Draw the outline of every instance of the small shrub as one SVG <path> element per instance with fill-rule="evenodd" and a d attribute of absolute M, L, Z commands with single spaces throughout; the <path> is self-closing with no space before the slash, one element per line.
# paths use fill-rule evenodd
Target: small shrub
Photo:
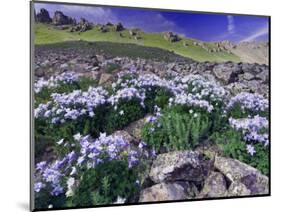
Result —
<path fill-rule="evenodd" d="M 97 85 L 97 81 L 91 78 L 87 77 L 80 77 L 78 81 L 72 82 L 73 83 L 58 82 L 58 85 L 55 87 L 41 87 L 43 88 L 39 92 L 35 94 L 35 107 L 36 107 L 41 103 L 45 103 L 51 100 L 51 94 L 56 93 L 69 93 L 73 91 L 74 90 L 79 90 L 86 91 L 89 87 L 90 86 L 95 86 Z"/>
<path fill-rule="evenodd" d="M 166 110 L 160 118 L 156 121 L 150 122 L 146 124 L 142 131 L 142 137 L 148 144 L 156 149 L 156 151 L 171 151 L 175 150 L 192 149 L 201 142 L 209 133 L 211 123 L 208 116 L 203 113 L 195 113 L 180 112 L 176 110 Z"/>
<path fill-rule="evenodd" d="M 106 114 L 104 114 L 105 118 L 104 126 L 103 131 L 109 133 L 109 134 L 115 131 L 116 130 L 121 129 L 128 125 L 130 123 L 141 118 L 145 115 L 145 110 L 140 104 L 139 100 L 135 99 L 131 99 L 133 100 L 121 100 L 118 103 L 116 108 L 112 107 L 110 108 Z"/>
<path fill-rule="evenodd" d="M 173 94 L 169 91 L 163 88 L 159 87 L 153 87 L 148 90 L 146 90 L 146 97 L 145 102 L 146 108 L 149 113 L 152 113 L 154 109 L 154 105 L 158 105 L 160 108 L 164 108 L 168 105 L 169 99 L 172 95 Z"/>
<path fill-rule="evenodd" d="M 75 192 L 75 194 L 72 201 L 74 206 L 79 206 L 77 207 L 86 206 L 90 206 L 104 204 L 111 204 L 116 201 L 118 197 L 121 197 L 127 199 L 132 196 L 138 191 L 138 187 L 136 183 L 137 177 L 137 173 L 133 169 L 129 169 L 127 163 L 122 161 L 109 161 L 109 162 L 99 165 L 94 169 L 85 170 L 83 174 L 82 179 L 78 188 Z"/>

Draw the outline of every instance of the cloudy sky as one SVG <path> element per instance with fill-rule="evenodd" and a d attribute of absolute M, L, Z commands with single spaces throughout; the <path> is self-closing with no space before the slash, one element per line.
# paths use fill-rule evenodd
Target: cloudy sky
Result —
<path fill-rule="evenodd" d="M 214 41 L 229 40 L 233 42 L 250 41 L 268 41 L 268 20 L 266 17 L 246 16 L 225 15 L 219 14 L 202 14 L 186 12 L 161 11 L 153 10 L 136 9 L 128 8 L 85 6 L 69 5 L 45 3 L 35 3 L 35 7 L 36 13 L 42 8 L 48 9 L 51 18 L 56 10 L 62 11 L 66 15 L 79 19 L 82 17 L 94 23 L 105 23 L 110 22 L 114 23 L 121 22 L 127 28 L 136 27 L 148 32 L 157 32 L 172 31 L 187 37 L 198 39 L 204 41 Z"/>

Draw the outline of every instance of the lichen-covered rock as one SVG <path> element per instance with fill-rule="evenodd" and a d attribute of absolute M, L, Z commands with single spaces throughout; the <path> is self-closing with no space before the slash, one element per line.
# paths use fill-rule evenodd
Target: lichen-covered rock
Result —
<path fill-rule="evenodd" d="M 214 167 L 220 171 L 222 173 L 232 182 L 236 182 L 244 184 L 251 193 L 251 195 L 260 194 L 268 194 L 269 185 L 268 184 L 268 177 L 264 175 L 263 175 L 256 169 L 246 164 L 234 159 L 221 157 L 216 157 L 215 160 Z"/>
<path fill-rule="evenodd" d="M 177 200 L 191 199 L 195 196 L 197 191 L 195 186 L 186 182 L 176 182 L 172 183 L 162 183 L 154 185 L 141 191 L 140 195 L 139 202 L 156 202 L 160 201 Z"/>
<path fill-rule="evenodd" d="M 176 151 L 158 155 L 156 159 L 153 162 L 150 172 L 149 176 L 155 183 L 180 180 L 191 181 L 200 181 L 204 180 L 208 173 L 210 169 L 210 163 L 203 160 L 202 156 L 198 152 L 190 151 Z"/>
<path fill-rule="evenodd" d="M 227 192 L 227 188 L 225 179 L 223 175 L 221 173 L 217 172 L 211 172 L 211 174 L 206 178 L 203 189 L 202 190 L 198 196 L 197 198 L 209 198 L 218 197 L 222 197 L 226 196 Z"/>
<path fill-rule="evenodd" d="M 237 182 L 233 182 L 233 184 L 232 182 L 228 189 L 228 194 L 226 195 L 230 197 L 237 196 L 247 196 L 251 194 L 251 191 L 242 183 Z"/>

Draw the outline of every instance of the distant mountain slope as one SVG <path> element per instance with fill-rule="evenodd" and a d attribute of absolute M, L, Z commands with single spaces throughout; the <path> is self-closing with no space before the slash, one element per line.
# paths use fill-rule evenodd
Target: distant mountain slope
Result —
<path fill-rule="evenodd" d="M 178 55 L 190 58 L 197 61 L 208 61 L 223 62 L 225 61 L 259 63 L 267 63 L 265 54 L 259 53 L 264 48 L 252 50 L 253 46 L 246 46 L 248 47 L 231 45 L 231 47 L 225 47 L 216 43 L 207 42 L 203 42 L 183 37 L 179 37 L 179 41 L 173 42 L 165 39 L 164 33 L 148 33 L 137 29 L 137 37 L 132 34 L 132 30 L 128 29 L 125 29 L 120 32 L 113 30 L 108 30 L 107 32 L 103 32 L 100 30 L 100 26 L 95 26 L 91 29 L 84 32 L 70 32 L 69 28 L 59 28 L 51 24 L 35 23 L 35 45 L 57 43 L 67 41 L 75 41 L 79 40 L 90 41 L 105 41 L 119 43 L 127 43 L 150 47 L 157 47 L 162 49 L 171 51 Z M 107 26 L 108 29 L 115 26 Z"/>
<path fill-rule="evenodd" d="M 234 48 L 231 49 L 231 53 L 232 52 L 237 55 L 239 55 L 243 63 L 244 62 L 255 63 L 264 64 L 268 64 L 268 62 L 269 48 L 267 43 L 260 43 L 248 42 L 244 42 L 246 43 L 241 43 Z"/>

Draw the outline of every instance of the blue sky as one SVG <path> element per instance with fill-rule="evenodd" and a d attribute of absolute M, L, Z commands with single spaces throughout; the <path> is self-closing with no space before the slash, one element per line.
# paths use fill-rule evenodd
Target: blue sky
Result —
<path fill-rule="evenodd" d="M 233 15 L 211 14 L 166 11 L 150 10 L 127 8 L 105 7 L 101 7 L 70 5 L 57 4 L 35 3 L 36 13 L 42 8 L 48 9 L 51 18 L 56 10 L 62 11 L 66 15 L 79 19 L 83 17 L 94 23 L 105 23 L 110 22 L 114 23 L 121 22 L 127 28 L 136 27 L 148 32 L 159 32 L 172 31 L 184 36 L 204 41 L 215 41 L 228 40 L 233 42 L 250 41 L 268 41 L 268 18 L 264 17 L 250 16 L 237 16 Z"/>

